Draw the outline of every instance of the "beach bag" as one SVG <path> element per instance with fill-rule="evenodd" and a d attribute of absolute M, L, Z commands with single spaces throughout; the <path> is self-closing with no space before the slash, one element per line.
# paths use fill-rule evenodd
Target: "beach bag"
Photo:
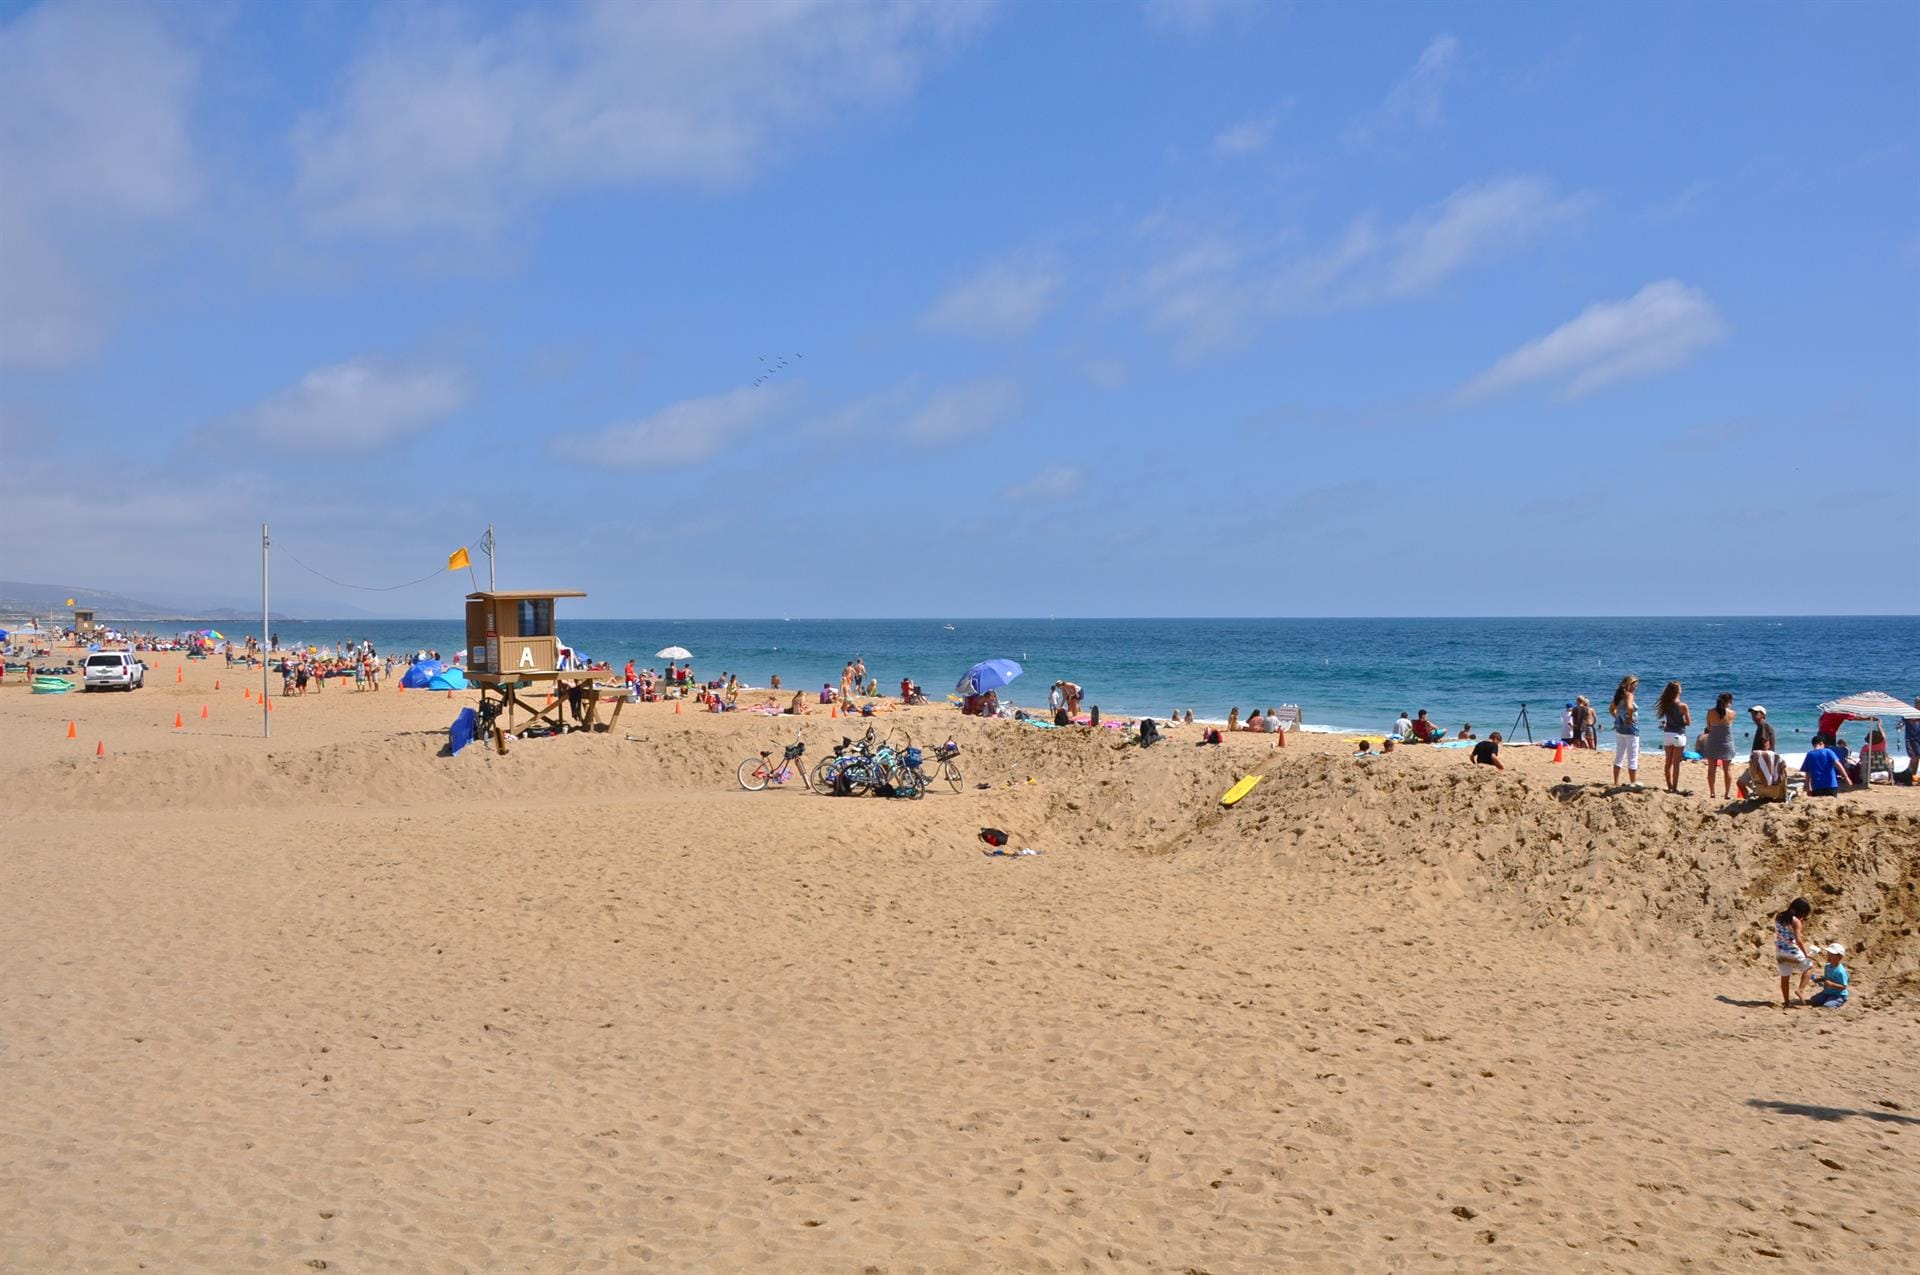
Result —
<path fill-rule="evenodd" d="M 921 750 L 916 746 L 911 746 L 905 750 L 902 760 L 909 769 L 918 769 L 922 766 L 923 756 Z"/>
<path fill-rule="evenodd" d="M 1057 727 L 1063 727 L 1070 724 L 1070 719 L 1066 709 L 1063 707 L 1056 710 L 1054 716 L 1054 725 Z"/>
<path fill-rule="evenodd" d="M 1142 747 L 1150 747 L 1159 741 L 1160 735 L 1158 726 L 1154 719 L 1144 719 L 1141 724 L 1139 742 Z"/>
<path fill-rule="evenodd" d="M 1006 846 L 1010 839 L 1009 834 L 996 828 L 984 827 L 979 832 L 979 839 L 991 847 L 997 848 Z"/>
<path fill-rule="evenodd" d="M 835 771 L 832 782 L 831 795 L 837 797 L 846 797 L 852 794 L 851 779 L 845 768 Z"/>

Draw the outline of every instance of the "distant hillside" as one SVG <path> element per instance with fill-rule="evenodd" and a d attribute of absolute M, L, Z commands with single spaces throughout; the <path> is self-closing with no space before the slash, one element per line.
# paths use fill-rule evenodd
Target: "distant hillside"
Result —
<path fill-rule="evenodd" d="M 250 618 L 258 621 L 258 612 L 229 607 L 180 605 L 193 602 L 193 596 L 168 598 L 161 601 L 145 600 L 105 590 L 85 587 L 0 580 L 0 614 L 22 613 L 58 620 L 71 616 L 67 598 L 73 598 L 75 607 L 93 609 L 101 621 L 127 621 L 154 623 L 191 619 L 217 620 L 238 623 Z M 272 617 L 277 621 L 305 618 L 276 608 Z"/>

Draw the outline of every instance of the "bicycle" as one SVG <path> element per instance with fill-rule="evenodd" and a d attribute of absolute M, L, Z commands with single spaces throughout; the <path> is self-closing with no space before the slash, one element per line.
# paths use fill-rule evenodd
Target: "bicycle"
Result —
<path fill-rule="evenodd" d="M 924 776 L 929 787 L 934 779 L 944 778 L 954 793 L 961 792 L 963 785 L 963 778 L 956 759 L 960 752 L 960 746 L 951 737 L 935 749 L 931 759 L 933 769 Z"/>
<path fill-rule="evenodd" d="M 747 791 L 762 791 L 770 784 L 783 785 L 790 779 L 798 775 L 805 782 L 805 768 L 796 764 L 805 751 L 805 743 L 798 741 L 785 747 L 781 760 L 777 765 L 771 762 L 772 750 L 762 750 L 756 758 L 749 758 L 741 763 L 737 773 L 738 782 Z"/>

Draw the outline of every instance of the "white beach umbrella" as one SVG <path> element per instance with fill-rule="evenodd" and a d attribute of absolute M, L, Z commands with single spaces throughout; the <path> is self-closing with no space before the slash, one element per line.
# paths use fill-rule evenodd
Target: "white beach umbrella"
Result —
<path fill-rule="evenodd" d="M 692 659 L 691 652 L 682 647 L 676 646 L 671 646 L 656 653 L 656 659 Z"/>

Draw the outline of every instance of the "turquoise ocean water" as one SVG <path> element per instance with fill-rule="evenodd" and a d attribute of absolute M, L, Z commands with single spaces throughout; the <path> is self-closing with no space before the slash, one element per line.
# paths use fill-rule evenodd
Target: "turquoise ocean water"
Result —
<path fill-rule="evenodd" d="M 619 668 L 629 657 L 645 668 L 658 650 L 674 644 L 692 650 L 701 677 L 731 672 L 758 686 L 777 673 L 790 689 L 836 683 L 843 662 L 861 655 L 884 692 L 909 675 L 933 693 L 945 693 L 974 662 L 998 656 L 1020 660 L 1028 671 L 1004 697 L 1029 705 L 1042 704 L 1054 678 L 1074 679 L 1106 714 L 1165 716 L 1176 708 L 1218 720 L 1230 710 L 1297 702 L 1310 726 L 1378 734 L 1401 712 L 1425 708 L 1450 730 L 1470 720 L 1478 731 L 1511 730 L 1524 702 L 1537 740 L 1557 736 L 1562 706 L 1581 692 L 1603 707 L 1622 673 L 1641 677 L 1643 713 L 1669 678 L 1681 679 L 1698 723 L 1719 691 L 1732 691 L 1739 705 L 1766 704 L 1787 749 L 1812 731 L 1820 701 L 1863 690 L 1882 690 L 1908 701 L 1920 691 L 1920 617 L 1050 620 L 932 620 L 566 620 L 562 602 L 562 640 Z M 382 652 L 433 648 L 450 657 L 463 644 L 463 627 L 454 620 L 285 622 L 281 640 L 319 645 L 370 639 Z"/>

